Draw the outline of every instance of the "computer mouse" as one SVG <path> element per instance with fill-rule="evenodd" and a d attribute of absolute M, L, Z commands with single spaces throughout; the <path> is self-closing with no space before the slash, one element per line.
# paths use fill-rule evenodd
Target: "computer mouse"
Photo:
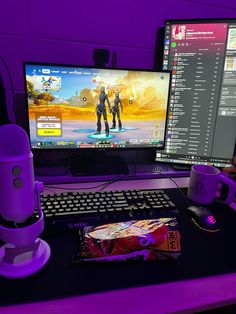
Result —
<path fill-rule="evenodd" d="M 214 216 L 208 208 L 199 206 L 192 206 L 194 205 L 187 207 L 187 211 L 195 225 L 202 230 L 210 232 L 216 232 L 220 230 L 219 226 Z"/>

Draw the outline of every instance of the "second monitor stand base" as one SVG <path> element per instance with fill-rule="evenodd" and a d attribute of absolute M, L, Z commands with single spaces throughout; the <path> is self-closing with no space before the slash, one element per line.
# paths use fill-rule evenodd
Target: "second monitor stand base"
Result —
<path fill-rule="evenodd" d="M 177 164 L 173 163 L 172 165 L 173 169 L 178 170 L 191 170 L 192 165 L 181 164 Z"/>
<path fill-rule="evenodd" d="M 109 155 L 104 152 L 96 152 L 87 154 L 85 153 L 75 154 L 71 156 L 69 164 L 70 171 L 73 176 L 91 176 L 106 175 L 125 174 L 129 173 L 127 166 L 124 160 L 119 156 Z"/>

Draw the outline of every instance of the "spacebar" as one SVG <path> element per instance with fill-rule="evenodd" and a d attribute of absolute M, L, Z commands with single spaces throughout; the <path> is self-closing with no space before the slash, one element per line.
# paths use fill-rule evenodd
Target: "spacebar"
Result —
<path fill-rule="evenodd" d="M 61 212 L 55 213 L 55 216 L 61 216 L 70 215 L 74 215 L 89 214 L 98 213 L 98 211 L 96 210 L 83 210 L 85 211 L 71 212 Z"/>

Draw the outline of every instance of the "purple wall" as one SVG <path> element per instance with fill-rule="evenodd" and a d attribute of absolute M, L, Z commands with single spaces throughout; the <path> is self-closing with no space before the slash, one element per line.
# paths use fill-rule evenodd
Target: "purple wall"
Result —
<path fill-rule="evenodd" d="M 193 18 L 236 17 L 236 3 L 232 0 L 165 0 L 161 1 L 153 0 L 140 1 L 134 0 L 121 0 L 115 3 L 107 0 L 96 1 L 68 0 L 42 0 L 38 1 L 24 0 L 9 0 L 1 2 L 0 13 L 0 54 L 4 59 L 9 67 L 14 84 L 15 94 L 23 94 L 22 61 L 32 61 L 88 65 L 92 64 L 92 57 L 94 48 L 108 48 L 111 53 L 117 53 L 117 67 L 152 68 L 154 61 L 154 52 L 156 33 L 157 28 L 164 25 L 164 19 Z M 12 101 L 9 78 L 0 59 L 0 72 L 4 77 L 4 81 L 7 92 L 7 98 L 9 111 L 13 121 Z M 16 101 L 16 111 L 20 112 L 24 105 L 22 97 L 18 97 Z"/>

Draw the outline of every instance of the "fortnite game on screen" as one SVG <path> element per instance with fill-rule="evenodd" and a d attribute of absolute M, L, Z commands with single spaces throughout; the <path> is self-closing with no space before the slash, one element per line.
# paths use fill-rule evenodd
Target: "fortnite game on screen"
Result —
<path fill-rule="evenodd" d="M 153 72 L 134 70 L 101 69 L 93 68 L 82 68 L 65 66 L 25 64 L 25 77 L 27 93 L 30 138 L 32 148 L 70 148 L 129 147 L 140 147 L 144 146 L 163 147 L 164 141 L 170 81 L 170 72 Z"/>

